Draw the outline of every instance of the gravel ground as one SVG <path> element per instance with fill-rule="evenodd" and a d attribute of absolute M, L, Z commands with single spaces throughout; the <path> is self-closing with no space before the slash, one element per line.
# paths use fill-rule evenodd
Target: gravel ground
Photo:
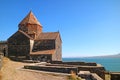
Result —
<path fill-rule="evenodd" d="M 67 80 L 67 76 L 57 75 L 47 73 L 32 71 L 22 70 L 18 68 L 22 67 L 27 64 L 31 64 L 29 63 L 24 63 L 12 61 L 6 58 L 4 58 L 3 62 L 4 64 L 1 70 L 2 75 L 2 79 L 0 80 Z"/>

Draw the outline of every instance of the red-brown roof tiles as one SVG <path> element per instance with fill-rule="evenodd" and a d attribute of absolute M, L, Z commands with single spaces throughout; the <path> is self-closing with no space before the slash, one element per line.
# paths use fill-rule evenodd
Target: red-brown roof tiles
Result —
<path fill-rule="evenodd" d="M 19 25 L 32 24 L 36 24 L 42 26 L 34 15 L 31 11 L 30 11 L 28 15 L 19 23 Z"/>
<path fill-rule="evenodd" d="M 47 39 L 56 39 L 59 34 L 59 32 L 49 32 L 45 33 L 41 33 L 36 40 L 41 40 L 44 39 L 42 40 Z"/>
<path fill-rule="evenodd" d="M 13 36 L 17 34 L 19 32 L 26 36 L 28 38 L 32 40 L 34 39 L 28 35 L 24 32 L 20 30 L 17 31 L 17 32 L 12 35 L 12 36 L 8 38 L 8 40 Z"/>

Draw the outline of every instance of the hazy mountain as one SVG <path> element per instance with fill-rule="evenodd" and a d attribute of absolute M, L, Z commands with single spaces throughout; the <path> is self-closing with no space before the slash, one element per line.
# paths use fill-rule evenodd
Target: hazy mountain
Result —
<path fill-rule="evenodd" d="M 95 57 L 99 57 L 110 58 L 120 58 L 120 53 L 118 54 L 111 55 L 99 56 L 92 56 Z"/>

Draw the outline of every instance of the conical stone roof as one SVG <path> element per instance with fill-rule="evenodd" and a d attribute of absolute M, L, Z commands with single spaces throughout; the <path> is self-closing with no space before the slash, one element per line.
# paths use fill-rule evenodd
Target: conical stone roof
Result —
<path fill-rule="evenodd" d="M 20 25 L 32 24 L 36 24 L 42 26 L 37 19 L 32 12 L 31 10 L 28 14 L 19 24 Z"/>

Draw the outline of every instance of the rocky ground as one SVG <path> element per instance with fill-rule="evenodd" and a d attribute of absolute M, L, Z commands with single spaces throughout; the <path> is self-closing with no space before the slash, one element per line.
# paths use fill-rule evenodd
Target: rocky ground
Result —
<path fill-rule="evenodd" d="M 49 73 L 40 72 L 25 70 L 23 70 L 20 68 L 27 64 L 28 64 L 30 63 L 25 63 L 12 61 L 6 58 L 4 58 L 3 62 L 3 66 L 1 70 L 1 75 L 0 73 L 1 77 L 0 75 L 1 79 L 0 80 L 67 80 L 68 77 L 66 76 L 60 75 L 56 75 Z"/>

